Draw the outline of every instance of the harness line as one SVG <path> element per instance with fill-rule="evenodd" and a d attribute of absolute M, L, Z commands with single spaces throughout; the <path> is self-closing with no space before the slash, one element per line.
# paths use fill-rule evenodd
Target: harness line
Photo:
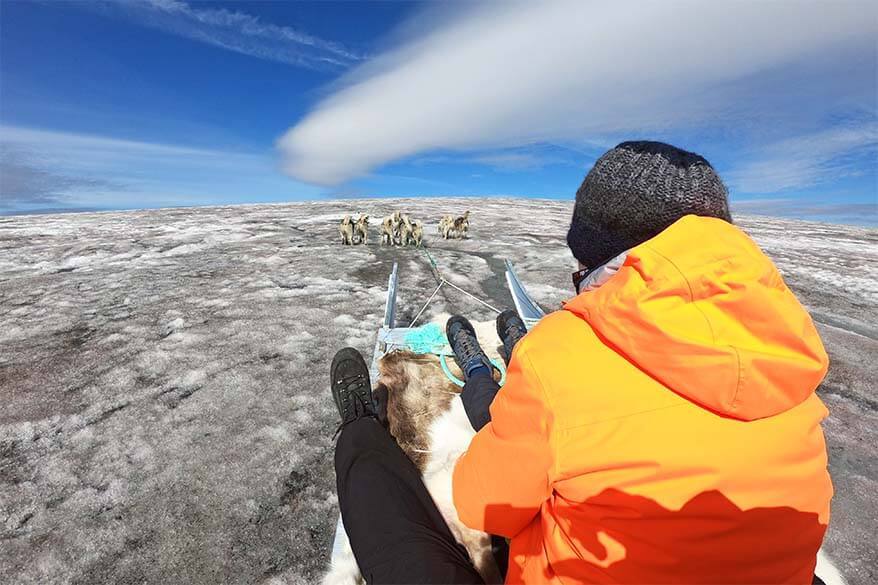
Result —
<path fill-rule="evenodd" d="M 409 327 L 413 327 L 414 325 L 438 293 L 442 286 L 446 284 L 462 293 L 488 308 L 498 314 L 501 314 L 500 310 L 490 304 L 449 281 L 442 275 L 436 262 L 425 246 L 421 246 L 421 249 L 427 257 L 435 277 L 438 282 L 438 286 L 436 288 L 422 307 L 418 312 L 409 325 Z"/>

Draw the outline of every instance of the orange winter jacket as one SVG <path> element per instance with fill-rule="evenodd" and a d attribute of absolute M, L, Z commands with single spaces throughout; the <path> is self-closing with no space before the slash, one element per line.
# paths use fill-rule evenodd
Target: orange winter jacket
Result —
<path fill-rule="evenodd" d="M 630 250 L 617 272 L 596 288 L 583 292 L 544 319 L 516 346 L 504 385 L 490 407 L 492 422 L 479 431 L 453 471 L 453 498 L 461 521 L 471 527 L 512 538 L 508 583 L 810 583 L 829 514 L 832 492 L 821 422 L 828 412 L 814 391 L 827 371 L 828 359 L 810 317 L 785 284 L 773 264 L 741 230 L 718 219 L 686 216 L 652 239 Z"/>

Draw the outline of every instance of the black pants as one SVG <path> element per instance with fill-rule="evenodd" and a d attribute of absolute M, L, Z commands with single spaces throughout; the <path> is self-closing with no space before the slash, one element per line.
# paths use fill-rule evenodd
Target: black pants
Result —
<path fill-rule="evenodd" d="M 342 430 L 336 447 L 335 462 L 339 503 L 343 523 L 358 565 L 366 581 L 371 584 L 414 583 L 483 584 L 483 580 L 476 571 L 465 548 L 457 543 L 423 483 L 420 474 L 383 425 L 377 419 L 365 417 L 350 423 Z"/>
<path fill-rule="evenodd" d="M 496 394 L 500 388 L 499 384 L 495 381 L 490 373 L 482 372 L 474 375 L 467 379 L 461 394 L 461 398 L 468 418 L 474 429 L 478 431 L 490 421 L 490 415 L 489 408 Z"/>
<path fill-rule="evenodd" d="M 383 425 L 375 419 L 366 417 L 348 424 L 341 432 L 336 446 L 335 463 L 339 504 L 343 523 L 360 570 L 368 583 L 429 583 L 480 584 L 484 582 L 476 571 L 465 548 L 457 543 L 426 488 L 418 471 Z M 488 408 L 499 387 L 488 374 L 471 377 L 461 393 L 468 418 L 477 431 L 490 420 Z M 498 563 L 504 573 L 506 564 L 501 553 Z"/>

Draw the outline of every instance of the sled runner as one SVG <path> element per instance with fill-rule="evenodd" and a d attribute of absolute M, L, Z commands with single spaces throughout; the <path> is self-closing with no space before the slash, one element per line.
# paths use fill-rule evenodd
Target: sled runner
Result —
<path fill-rule="evenodd" d="M 370 368 L 370 378 L 374 383 L 379 377 L 378 364 L 381 358 L 389 352 L 400 349 L 410 350 L 416 353 L 429 353 L 439 356 L 443 371 L 456 384 L 462 386 L 463 382 L 455 378 L 448 368 L 445 359 L 453 353 L 444 336 L 444 332 L 414 326 L 418 319 L 441 288 L 446 285 L 459 291 L 498 312 L 495 308 L 491 306 L 441 277 L 436 269 L 439 285 L 408 326 L 396 327 L 396 307 L 398 283 L 398 265 L 395 261 L 388 280 L 387 297 L 382 325 L 378 332 Z M 510 261 L 506 260 L 506 279 L 516 310 L 529 330 L 546 314 L 530 296 L 518 278 Z M 348 545 L 347 536 L 339 515 L 332 550 L 332 560 L 340 557 Z M 493 362 L 502 374 L 501 383 L 505 380 L 505 367 L 502 362 Z M 430 257 L 431 264 L 435 265 Z"/>

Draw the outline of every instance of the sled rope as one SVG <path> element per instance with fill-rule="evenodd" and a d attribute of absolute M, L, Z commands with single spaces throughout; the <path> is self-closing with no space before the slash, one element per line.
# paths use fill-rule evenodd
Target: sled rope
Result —
<path fill-rule="evenodd" d="M 428 299 L 415 316 L 409 325 L 412 328 L 417 321 L 444 285 L 447 285 L 453 288 L 488 308 L 498 314 L 501 314 L 500 310 L 483 300 L 456 285 L 445 278 L 440 271 L 437 263 L 425 246 L 420 247 L 428 259 L 435 278 L 439 283 Z"/>

